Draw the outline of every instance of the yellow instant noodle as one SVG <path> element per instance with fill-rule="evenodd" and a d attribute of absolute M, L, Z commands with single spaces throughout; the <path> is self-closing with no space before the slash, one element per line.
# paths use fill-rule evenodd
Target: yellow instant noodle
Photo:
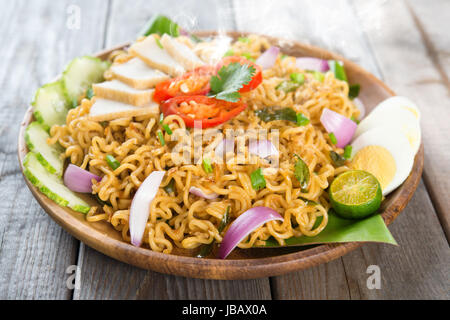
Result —
<path fill-rule="evenodd" d="M 320 123 L 320 115 L 325 107 L 349 117 L 358 115 L 358 111 L 348 97 L 348 83 L 335 79 L 331 72 L 326 73 L 322 83 L 309 73 L 295 67 L 295 57 L 279 57 L 273 67 L 263 71 L 263 82 L 253 91 L 242 94 L 243 101 L 247 103 L 248 108 L 235 118 L 215 128 L 223 132 L 228 129 L 267 129 L 270 137 L 272 130 L 278 130 L 279 169 L 274 171 L 266 161 L 258 159 L 248 164 L 239 164 L 234 159 L 222 164 L 213 164 L 213 174 L 206 174 L 201 164 L 175 164 L 170 153 L 180 140 L 193 141 L 192 128 L 188 133 L 182 119 L 175 115 L 166 117 L 163 122 L 179 134 L 177 141 L 171 141 L 171 136 L 163 130 L 158 118 L 153 115 L 119 119 L 102 123 L 85 118 L 92 104 L 91 100 L 83 99 L 80 106 L 69 111 L 65 125 L 51 127 L 49 143 L 59 142 L 65 149 L 65 156 L 72 163 L 103 177 L 101 181 L 94 184 L 93 191 L 106 205 L 92 208 L 85 218 L 91 222 L 106 221 L 119 231 L 125 241 L 130 241 L 128 230 L 129 209 L 135 192 L 146 177 L 154 170 L 165 170 L 166 174 L 151 207 L 143 241 L 154 251 L 169 253 L 176 247 L 190 249 L 216 241 L 220 243 L 224 233 L 220 234 L 217 229 L 227 207 L 231 206 L 230 215 L 232 220 L 253 206 L 267 206 L 276 210 L 284 217 L 284 221 L 271 221 L 255 230 L 239 244 L 240 249 L 259 245 L 272 236 L 283 246 L 285 239 L 295 236 L 315 236 L 327 225 L 329 202 L 325 190 L 336 175 L 348 169 L 344 167 L 335 168 L 329 156 L 330 149 L 342 154 L 330 141 L 326 132 Z M 297 126 L 291 122 L 283 121 L 262 122 L 253 111 L 266 107 L 277 108 L 289 107 L 311 119 L 306 126 Z M 266 38 L 251 35 L 246 42 L 236 41 L 231 48 L 235 54 L 247 54 L 255 59 L 270 46 Z M 303 159 L 310 171 L 310 182 L 306 193 L 301 191 L 300 185 L 294 175 L 294 167 L 296 160 L 294 153 Z M 288 80 L 292 72 L 304 73 L 305 81 L 296 91 L 286 93 L 275 88 L 281 81 Z M 267 187 L 257 191 L 251 187 L 250 173 L 262 167 Z M 190 186 L 201 188 L 207 193 L 213 192 L 219 195 L 217 199 L 207 200 L 189 193 Z M 106 162 L 106 155 L 113 155 L 121 165 L 113 171 Z M 115 63 L 122 63 L 129 59 L 126 52 L 117 52 Z M 222 137 L 203 142 L 202 149 L 206 150 L 220 141 Z M 175 192 L 169 195 L 164 189 L 173 179 Z M 166 143 L 163 147 L 156 134 L 158 130 L 163 132 Z M 246 133 L 238 138 L 247 142 L 251 135 Z M 324 217 L 319 226 L 313 229 L 318 217 Z"/>

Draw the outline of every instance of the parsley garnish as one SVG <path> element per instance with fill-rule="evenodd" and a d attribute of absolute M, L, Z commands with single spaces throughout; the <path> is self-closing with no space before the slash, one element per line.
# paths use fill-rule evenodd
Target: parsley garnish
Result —
<path fill-rule="evenodd" d="M 210 93 L 208 95 L 215 98 L 219 100 L 223 100 L 231 102 L 237 102 L 240 98 L 240 93 L 238 92 L 242 87 L 250 82 L 252 78 L 256 71 L 254 67 L 249 65 L 242 65 L 236 62 L 234 62 L 222 67 L 219 71 L 217 76 L 212 76 L 210 81 L 211 89 Z"/>

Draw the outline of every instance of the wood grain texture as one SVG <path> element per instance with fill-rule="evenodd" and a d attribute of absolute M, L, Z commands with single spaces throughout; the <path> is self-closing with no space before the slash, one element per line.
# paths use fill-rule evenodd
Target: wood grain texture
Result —
<path fill-rule="evenodd" d="M 109 258 L 90 248 L 81 244 L 79 263 L 81 270 L 81 289 L 75 291 L 74 299 L 271 299 L 269 279 L 231 281 L 225 281 L 194 279 L 159 274 L 155 272 L 142 270 Z M 226 1 L 210 1 L 201 3 L 197 1 L 185 1 L 181 2 L 169 1 L 162 2 L 156 1 L 138 1 L 131 7 L 127 1 L 112 1 L 109 20 L 105 43 L 107 47 L 134 39 L 142 27 L 154 13 L 166 14 L 177 21 L 186 28 L 192 31 L 203 29 L 234 29 L 234 23 L 231 5 Z"/>
<path fill-rule="evenodd" d="M 0 80 L 2 91 L 0 98 L 0 258 L 0 299 L 69 299 L 72 293 L 66 288 L 66 268 L 76 262 L 76 257 L 78 242 L 53 222 L 29 193 L 21 175 L 16 155 L 16 146 L 19 124 L 37 87 L 50 80 L 61 71 L 64 65 L 71 57 L 98 49 L 97 39 L 103 33 L 96 24 L 103 21 L 105 3 L 101 1 L 78 1 L 77 5 L 82 9 L 84 22 L 80 30 L 70 30 L 66 28 L 67 6 L 73 2 L 67 1 L 2 1 L 0 13 L 0 36 L 2 43 L 0 66 Z"/>
<path fill-rule="evenodd" d="M 445 231 L 448 239 L 450 235 L 450 141 L 450 127 L 448 123 L 448 116 L 450 108 L 449 89 L 442 77 L 442 70 L 439 70 L 430 54 L 430 48 L 424 43 L 425 39 L 406 4 L 402 1 L 397 1 L 387 4 L 378 2 L 378 7 L 372 2 L 353 1 L 353 4 L 359 17 L 360 22 L 382 71 L 385 81 L 390 84 L 399 95 L 405 95 L 417 103 L 422 112 L 422 138 L 425 148 L 424 180 Z M 443 31 L 449 28 L 450 22 L 447 18 L 446 24 L 441 26 Z M 420 13 L 416 13 L 417 18 L 421 21 L 422 17 Z M 437 5 L 434 9 L 438 11 L 444 9 Z M 428 25 L 435 25 L 430 21 L 432 17 L 428 17 Z M 427 6 L 430 2 L 427 2 L 421 6 Z M 429 43 L 434 43 L 433 40 L 429 39 Z M 442 24 L 444 19 L 438 19 Z M 425 26 L 423 31 L 427 32 Z"/>
<path fill-rule="evenodd" d="M 304 3 L 299 11 L 300 3 L 293 1 L 267 2 L 255 1 L 246 1 L 246 6 L 254 8 L 249 19 L 245 11 L 236 11 L 236 23 L 241 30 L 259 30 L 263 28 L 269 33 L 277 35 L 283 35 L 287 34 L 294 39 L 300 39 L 340 53 L 350 59 L 357 62 L 381 78 L 383 73 L 372 51 L 372 45 L 368 40 L 360 23 L 360 17 L 355 15 L 355 9 L 349 1 L 322 1 L 314 4 Z M 382 298 L 387 289 L 381 292 L 375 289 L 377 294 L 370 294 L 365 282 L 368 276 L 366 269 L 369 265 L 362 264 L 358 257 L 369 250 L 372 254 L 372 264 L 378 264 L 383 261 L 382 254 L 378 250 L 389 246 L 372 244 L 358 249 L 354 252 L 326 265 L 322 265 L 306 270 L 271 279 L 272 291 L 275 299 L 323 299 L 327 298 L 344 299 Z M 423 186 L 416 191 L 416 196 L 425 200 L 424 204 L 416 200 L 415 207 L 409 206 L 405 211 L 405 215 L 422 214 L 422 210 L 428 213 L 427 217 L 431 220 L 430 228 L 434 236 L 442 240 L 442 234 L 439 222 L 432 218 L 435 212 L 430 204 L 430 200 Z M 396 221 L 391 229 L 395 238 L 410 235 L 409 229 L 414 233 L 420 233 L 422 227 L 412 223 L 402 216 L 401 222 Z M 423 297 L 430 297 L 437 292 L 411 284 L 405 291 L 396 290 L 390 297 L 397 295 L 404 298 L 417 297 L 416 289 L 421 288 Z M 408 248 L 412 248 L 416 246 L 425 247 L 430 250 L 431 244 L 424 244 L 418 239 L 410 239 L 416 241 L 407 241 L 402 244 Z M 415 265 L 402 266 L 402 271 L 406 274 L 420 275 Z M 380 5 L 380 1 L 372 1 L 366 8 L 366 14 L 372 14 L 378 12 L 373 9 Z M 378 15 L 375 21 L 371 21 L 370 25 L 375 29 L 380 25 L 386 25 L 382 15 Z M 440 280 L 447 284 L 442 264 L 438 264 L 436 274 Z M 441 243 L 437 249 L 445 261 L 448 256 L 447 247 Z M 402 259 L 411 260 L 416 260 L 416 255 L 404 249 Z M 397 289 L 398 283 L 394 284 L 395 275 L 389 285 Z M 382 273 L 396 274 L 397 270 L 389 270 Z M 426 263 L 418 261 L 414 262 L 426 268 Z M 395 251 L 396 248 L 386 248 L 388 252 Z M 282 25 L 276 24 L 280 20 L 284 21 Z M 259 20 L 260 16 L 264 16 L 264 21 Z M 289 283 L 295 283 L 295 286 L 288 286 Z M 433 255 L 433 259 L 441 259 Z M 439 297 L 444 297 L 441 291 Z M 299 28 L 299 21 L 303 22 Z M 240 1 L 235 1 L 236 6 Z M 422 257 L 426 256 L 424 251 Z"/>

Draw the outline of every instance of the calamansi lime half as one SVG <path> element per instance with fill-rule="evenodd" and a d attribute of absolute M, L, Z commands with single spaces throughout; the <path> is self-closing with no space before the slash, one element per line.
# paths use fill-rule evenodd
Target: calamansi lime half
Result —
<path fill-rule="evenodd" d="M 382 192 L 381 187 L 377 179 L 371 174 L 362 170 L 350 170 L 339 175 L 331 184 L 329 191 L 330 199 L 332 206 L 336 212 L 336 213 L 345 218 L 360 219 L 368 216 L 378 210 L 381 204 L 382 198 Z"/>

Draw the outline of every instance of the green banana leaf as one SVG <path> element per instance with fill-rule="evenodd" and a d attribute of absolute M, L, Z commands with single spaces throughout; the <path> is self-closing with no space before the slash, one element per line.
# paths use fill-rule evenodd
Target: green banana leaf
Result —
<path fill-rule="evenodd" d="M 362 220 L 355 220 L 345 219 L 338 216 L 330 209 L 328 223 L 324 230 L 316 236 L 311 237 L 305 236 L 297 237 L 293 237 L 285 240 L 286 246 L 296 246 L 329 243 L 356 242 L 379 242 L 397 245 L 396 241 L 393 237 L 385 224 L 383 219 L 380 214 L 373 215 Z M 280 247 L 279 243 L 274 238 L 269 238 L 266 242 L 265 247 Z M 319 220 L 316 224 L 317 226 L 320 222 Z"/>

